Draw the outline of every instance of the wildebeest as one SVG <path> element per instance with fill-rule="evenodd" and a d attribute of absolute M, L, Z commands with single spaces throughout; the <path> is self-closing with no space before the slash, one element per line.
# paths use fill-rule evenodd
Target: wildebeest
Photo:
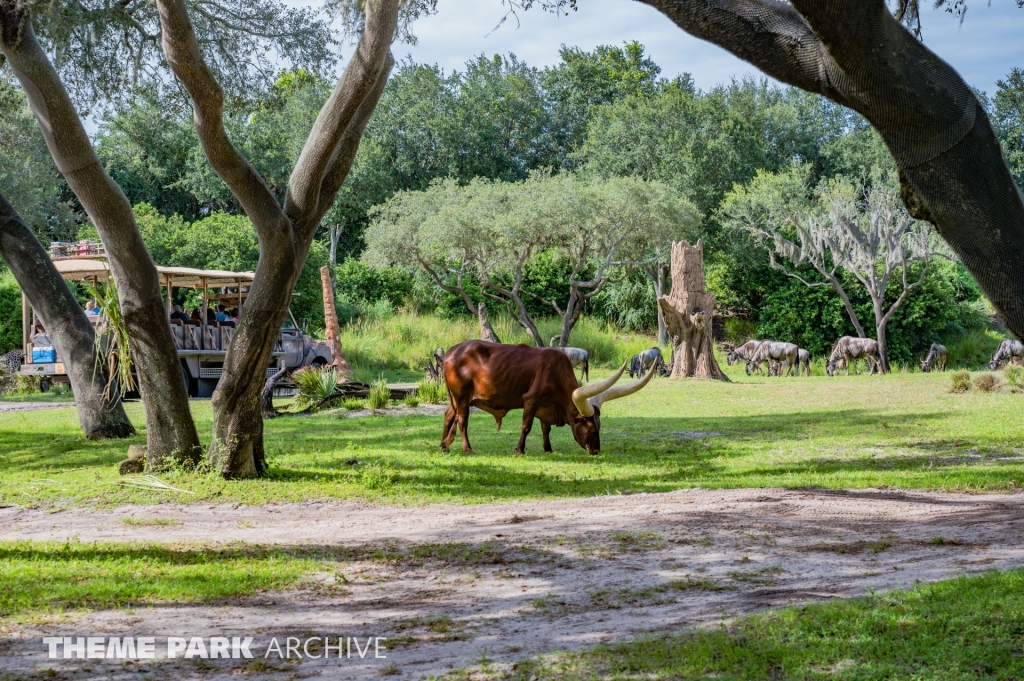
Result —
<path fill-rule="evenodd" d="M 728 365 L 733 365 L 741 361 L 750 361 L 753 357 L 760 345 L 767 341 L 763 340 L 751 339 L 740 345 L 733 347 L 727 350 L 726 360 Z M 756 368 L 759 373 L 761 372 L 760 363 Z"/>
<path fill-rule="evenodd" d="M 449 393 L 450 404 L 445 414 L 441 449 L 447 451 L 456 436 L 456 429 L 461 430 L 463 451 L 472 452 L 468 437 L 468 420 L 471 406 L 475 406 L 494 415 L 499 429 L 504 415 L 515 408 L 524 410 L 521 433 L 515 452 L 521 454 L 525 452 L 525 441 L 535 417 L 541 420 L 544 452 L 551 452 L 550 426 L 570 425 L 575 441 L 592 455 L 600 452 L 600 413 L 603 403 L 629 395 L 643 388 L 653 376 L 653 370 L 636 382 L 621 386 L 614 385 L 626 369 L 625 364 L 610 378 L 580 387 L 568 357 L 557 349 L 518 345 L 505 345 L 473 340 L 456 345 L 448 351 L 443 362 L 444 377 Z"/>
<path fill-rule="evenodd" d="M 1003 361 L 1011 361 L 1017 358 L 1024 358 L 1024 345 L 1021 341 L 1013 339 L 1005 339 L 1000 344 L 989 365 L 990 370 L 996 371 Z"/>
<path fill-rule="evenodd" d="M 764 341 L 759 346 L 747 363 L 746 370 L 747 375 L 751 375 L 759 369 L 761 363 L 774 361 L 786 367 L 785 371 L 780 370 L 780 374 L 788 373 L 797 362 L 798 348 L 795 344 L 775 341 Z"/>
<path fill-rule="evenodd" d="M 584 381 L 589 381 L 589 353 L 584 349 L 572 347 L 555 347 L 554 349 L 562 352 L 570 361 L 574 369 L 579 368 L 581 371 L 581 375 Z"/>
<path fill-rule="evenodd" d="M 852 365 L 857 374 L 855 363 L 857 359 L 863 358 L 868 362 L 870 369 L 869 374 L 874 374 L 876 370 L 880 371 L 878 343 L 874 339 L 843 336 L 836 343 L 830 355 L 826 368 L 828 376 L 834 376 L 837 372 L 841 362 L 845 363 L 848 376 Z"/>
<path fill-rule="evenodd" d="M 630 361 L 628 372 L 631 378 L 643 374 L 645 369 L 652 366 L 664 375 L 666 367 L 661 350 L 659 347 L 652 347 L 634 356 Z"/>
<path fill-rule="evenodd" d="M 945 346 L 933 343 L 930 348 L 929 352 L 925 359 L 921 362 L 920 367 L 923 372 L 928 372 L 935 368 L 941 371 L 945 371 L 946 360 L 947 356 L 947 350 Z"/>
<path fill-rule="evenodd" d="M 798 377 L 803 370 L 808 378 L 811 374 L 809 352 L 804 349 L 798 349 L 797 358 L 797 367 L 796 374 Z M 774 376 L 778 376 L 780 371 L 784 372 L 788 371 L 788 365 L 786 362 L 780 363 L 773 361 L 770 364 L 769 375 Z"/>

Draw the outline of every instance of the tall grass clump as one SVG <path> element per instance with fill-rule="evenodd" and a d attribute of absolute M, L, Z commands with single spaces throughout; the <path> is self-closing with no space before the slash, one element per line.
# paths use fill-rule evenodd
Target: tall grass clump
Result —
<path fill-rule="evenodd" d="M 417 395 L 421 401 L 430 404 L 438 404 L 447 400 L 448 395 L 446 386 L 443 382 L 425 378 L 419 384 Z"/>
<path fill-rule="evenodd" d="M 297 407 L 305 407 L 317 403 L 330 397 L 334 392 L 339 382 L 339 378 L 336 369 L 332 366 L 325 366 L 321 367 L 310 366 L 301 369 L 292 374 L 292 379 L 299 391 L 296 400 Z"/>
<path fill-rule="evenodd" d="M 947 366 L 971 368 L 979 368 L 987 364 L 995 352 L 1003 338 L 999 333 L 991 330 L 978 330 L 968 331 L 964 336 L 955 342 L 947 343 Z"/>
<path fill-rule="evenodd" d="M 448 349 L 461 342 L 479 337 L 479 322 L 474 318 L 449 319 L 409 312 L 396 312 L 383 316 L 363 316 L 342 329 L 342 342 L 347 359 L 354 369 L 356 376 L 369 378 L 387 370 L 424 371 L 438 347 Z M 595 319 L 584 317 L 577 323 L 569 340 L 569 345 L 589 351 L 591 366 L 617 367 L 637 353 L 658 344 L 653 337 L 640 334 L 625 333 Z M 535 345 L 533 339 L 506 313 L 496 313 L 491 316 L 491 323 L 503 343 Z M 538 320 L 538 330 L 545 343 L 561 332 L 561 320 L 555 317 Z M 662 347 L 663 352 L 668 356 L 668 347 Z"/>
<path fill-rule="evenodd" d="M 372 383 L 367 400 L 367 404 L 370 409 L 374 411 L 387 408 L 390 402 L 391 396 L 390 390 L 385 379 L 381 376 Z"/>
<path fill-rule="evenodd" d="M 970 373 L 964 369 L 951 373 L 951 386 L 950 391 L 954 393 L 960 393 L 968 391 L 971 385 Z"/>
<path fill-rule="evenodd" d="M 973 381 L 973 386 L 976 391 L 983 392 L 994 392 L 999 390 L 1001 381 L 997 375 L 990 372 L 979 374 Z"/>
<path fill-rule="evenodd" d="M 1007 366 L 1004 372 L 1004 378 L 1011 391 L 1016 392 L 1024 389 L 1024 367 L 1011 364 Z"/>

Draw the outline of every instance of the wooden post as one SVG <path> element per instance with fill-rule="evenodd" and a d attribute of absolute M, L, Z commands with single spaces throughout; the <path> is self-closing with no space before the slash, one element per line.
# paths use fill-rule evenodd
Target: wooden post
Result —
<path fill-rule="evenodd" d="M 166 285 L 167 295 L 167 310 L 169 316 L 173 311 L 173 305 L 172 290 L 171 277 L 168 275 L 165 281 Z"/>
<path fill-rule="evenodd" d="M 320 270 L 323 291 L 326 335 L 326 339 L 332 353 L 332 363 L 338 374 L 339 379 L 343 381 L 349 378 L 350 368 L 344 357 L 340 337 L 340 326 L 336 310 L 333 286 L 331 280 L 329 266 L 323 266 Z"/>
<path fill-rule="evenodd" d="M 715 298 L 713 293 L 706 292 L 703 268 L 703 245 L 700 239 L 695 246 L 685 241 L 673 243 L 671 260 L 672 288 L 669 296 L 663 296 L 658 300 L 673 347 L 671 373 L 672 378 L 693 377 L 729 381 L 717 363 L 713 353 L 712 322 Z"/>

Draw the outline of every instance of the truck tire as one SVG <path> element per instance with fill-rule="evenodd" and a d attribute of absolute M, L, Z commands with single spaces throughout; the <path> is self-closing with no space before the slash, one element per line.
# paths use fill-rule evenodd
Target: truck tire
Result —
<path fill-rule="evenodd" d="M 49 378 L 43 377 L 40 382 L 40 388 L 41 392 L 45 393 L 50 391 L 51 386 L 51 382 Z"/>

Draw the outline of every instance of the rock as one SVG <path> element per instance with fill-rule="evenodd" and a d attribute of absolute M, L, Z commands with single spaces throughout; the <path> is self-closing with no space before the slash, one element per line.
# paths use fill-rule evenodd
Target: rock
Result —
<path fill-rule="evenodd" d="M 129 445 L 128 452 L 128 460 L 144 460 L 146 456 L 146 448 L 137 444 Z"/>

